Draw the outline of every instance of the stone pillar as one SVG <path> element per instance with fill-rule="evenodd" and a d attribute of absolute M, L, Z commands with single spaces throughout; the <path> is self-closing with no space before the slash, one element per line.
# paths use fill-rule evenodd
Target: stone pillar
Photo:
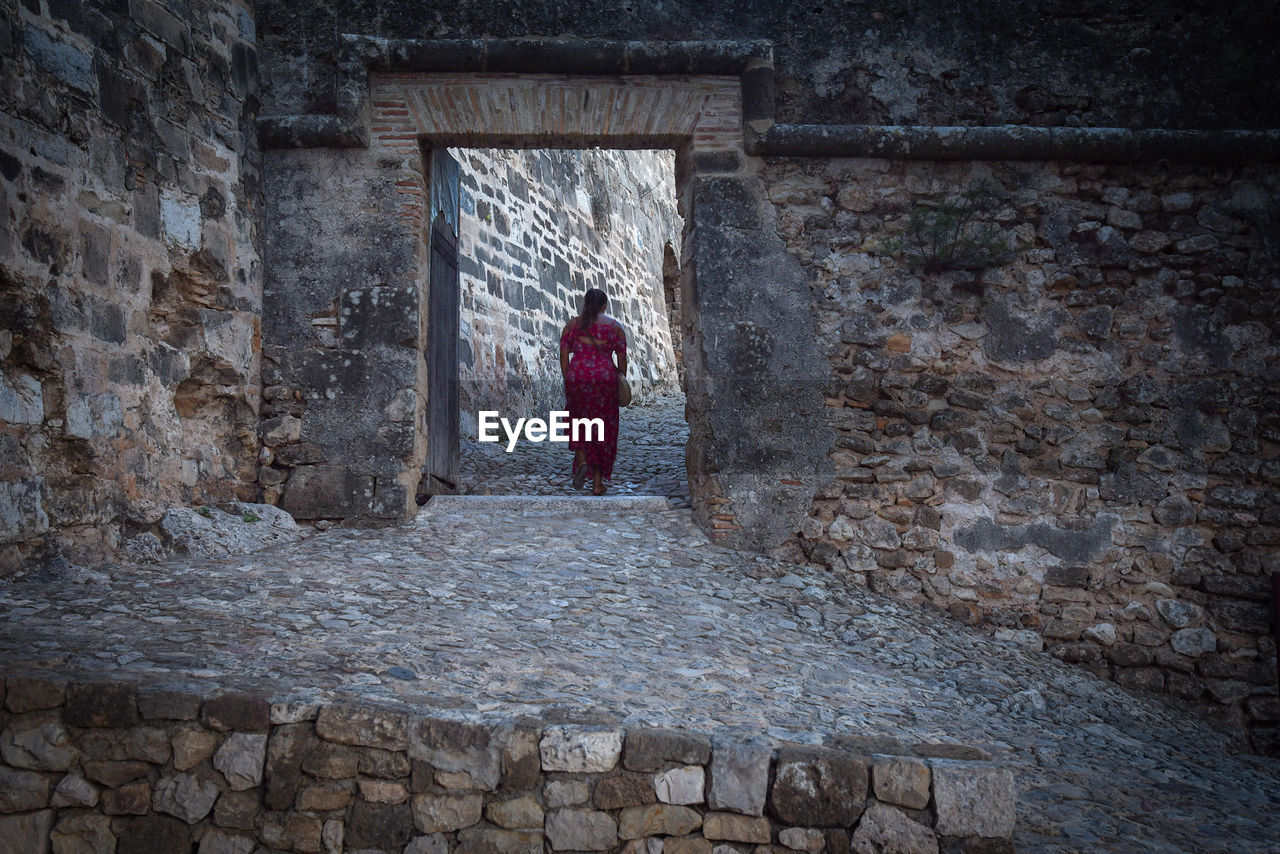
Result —
<path fill-rule="evenodd" d="M 787 251 L 776 231 L 772 206 L 764 203 L 763 184 L 753 175 L 699 175 L 692 179 L 692 268 L 685 283 L 691 346 L 685 354 L 691 437 L 688 464 L 696 518 L 718 540 L 737 547 L 764 549 L 781 544 L 805 519 L 817 488 L 831 477 L 829 456 L 835 437 L 821 416 L 829 367 L 816 342 L 810 283 L 800 265 Z"/>
<path fill-rule="evenodd" d="M 265 161 L 268 235 L 263 336 L 265 398 L 263 463 L 273 471 L 263 482 L 276 481 L 266 496 L 298 518 L 355 518 L 390 521 L 406 519 L 416 510 L 414 496 L 424 454 L 421 432 L 423 326 L 419 310 L 425 270 L 419 218 L 403 215 L 404 187 L 421 187 L 421 157 L 372 149 L 270 150 Z"/>

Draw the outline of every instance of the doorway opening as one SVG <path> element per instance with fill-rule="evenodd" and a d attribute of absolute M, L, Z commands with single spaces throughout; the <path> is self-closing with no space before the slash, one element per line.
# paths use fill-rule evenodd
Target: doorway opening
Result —
<path fill-rule="evenodd" d="M 562 328 L 579 311 L 586 288 L 601 288 L 610 298 L 606 312 L 620 321 L 628 333 L 629 382 L 635 394 L 633 404 L 621 412 L 618 454 L 609 494 L 664 495 L 686 505 L 690 497 L 685 463 L 686 423 L 681 371 L 683 339 L 679 317 L 679 254 L 686 230 L 677 195 L 676 152 L 669 149 L 580 149 L 438 148 L 430 152 L 433 212 L 437 181 L 454 181 L 458 194 L 453 259 L 437 254 L 440 238 L 432 227 L 427 361 L 431 387 L 453 389 L 428 406 L 428 460 L 422 484 L 430 492 L 501 495 L 574 495 L 568 445 L 519 436 L 514 443 L 499 425 L 497 442 L 481 442 L 480 413 L 494 413 L 512 423 L 566 409 L 557 348 Z M 449 352 L 454 353 L 452 377 L 442 368 Z"/>

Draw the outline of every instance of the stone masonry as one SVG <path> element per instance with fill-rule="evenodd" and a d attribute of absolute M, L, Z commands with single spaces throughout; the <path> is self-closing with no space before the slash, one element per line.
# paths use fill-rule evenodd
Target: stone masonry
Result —
<path fill-rule="evenodd" d="M 360 850 L 409 853 L 578 851 L 711 853 L 714 846 L 746 844 L 795 851 L 904 850 L 936 852 L 957 844 L 965 850 L 1013 851 L 1014 793 L 1012 773 L 989 762 L 864 753 L 829 748 L 722 740 L 680 730 L 516 721 L 478 722 L 373 706 L 274 702 L 264 695 L 223 691 L 209 694 L 108 682 L 71 682 L 16 676 L 2 682 L 0 845 L 23 851 L 141 851 L 246 854 L 258 848 L 312 854 Z"/>
<path fill-rule="evenodd" d="M 865 580 L 873 589 L 947 610 L 967 624 L 983 623 L 1138 689 L 1167 692 L 1184 701 L 1209 701 L 1238 720 L 1253 723 L 1257 747 L 1274 750 L 1280 733 L 1263 709 L 1274 694 L 1275 658 L 1267 603 L 1280 535 L 1279 360 L 1273 330 L 1280 265 L 1273 239 L 1279 183 L 1273 171 L 1057 164 L 894 164 L 883 160 L 777 162 L 763 173 L 789 249 L 805 264 L 819 309 L 818 332 L 832 367 L 826 419 L 839 436 L 831 454 L 833 476 L 788 552 Z M 1022 246 L 1014 260 L 993 270 L 925 273 L 885 251 L 885 240 L 905 228 L 909 207 L 965 191 L 986 178 L 1004 195 L 985 216 L 1010 246 Z"/>
<path fill-rule="evenodd" d="M 629 378 L 638 403 L 676 387 L 676 359 L 666 312 L 663 271 L 665 253 L 681 246 L 683 223 L 676 209 L 673 152 L 659 151 L 455 149 L 452 153 L 461 164 L 461 331 L 459 342 L 463 433 L 475 432 L 475 413 L 483 408 L 514 417 L 533 417 L 564 406 L 558 362 L 558 335 L 564 323 L 578 313 L 586 287 L 602 288 L 610 298 L 609 312 L 628 329 Z"/>
<path fill-rule="evenodd" d="M 111 556 L 124 530 L 154 526 L 167 506 L 193 500 L 251 500 L 257 439 L 261 292 L 259 172 L 253 123 L 258 100 L 254 18 L 244 5 L 227 1 L 174 9 L 146 0 L 131 3 L 132 15 L 81 3 L 37 3 L 1 2 L 0 157 L 0 531 L 0 575 L 11 573 L 31 554 L 91 563 Z"/>

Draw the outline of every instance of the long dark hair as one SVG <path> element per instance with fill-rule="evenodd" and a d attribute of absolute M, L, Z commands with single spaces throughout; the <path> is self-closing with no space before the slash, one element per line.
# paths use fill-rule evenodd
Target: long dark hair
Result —
<path fill-rule="evenodd" d="M 587 289 L 583 302 L 581 312 L 577 320 L 576 334 L 581 334 L 586 332 L 599 316 L 607 304 L 607 296 L 603 291 L 597 288 Z"/>

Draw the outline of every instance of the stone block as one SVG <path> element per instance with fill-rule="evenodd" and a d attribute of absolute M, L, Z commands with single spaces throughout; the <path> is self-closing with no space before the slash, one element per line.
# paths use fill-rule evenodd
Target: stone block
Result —
<path fill-rule="evenodd" d="M 210 829 L 201 838 L 197 854 L 252 854 L 256 846 L 256 842 L 251 836 L 231 834 L 216 829 Z"/>
<path fill-rule="evenodd" d="M 151 803 L 151 789 L 149 784 L 145 782 L 137 782 L 102 792 L 100 800 L 102 811 L 108 815 L 144 815 L 149 811 Z"/>
<path fill-rule="evenodd" d="M 217 786 L 213 781 L 196 774 L 178 774 L 164 777 L 157 782 L 151 801 L 151 806 L 156 812 L 168 814 L 180 819 L 190 825 L 200 821 L 211 812 L 220 792 Z"/>
<path fill-rule="evenodd" d="M 299 813 L 294 813 L 284 816 L 270 815 L 264 820 L 260 820 L 259 839 L 269 847 L 275 849 L 285 849 L 303 854 L 318 854 L 321 849 L 323 829 L 323 821 L 317 817 Z"/>
<path fill-rule="evenodd" d="M 0 813 L 27 812 L 42 809 L 49 806 L 49 791 L 50 783 L 48 778 L 37 773 L 0 767 Z"/>
<path fill-rule="evenodd" d="M 374 492 L 374 480 L 371 476 L 359 475 L 344 467 L 320 465 L 308 465 L 295 468 L 286 484 L 281 507 L 297 519 L 310 519 L 340 518 L 362 514 L 369 510 Z"/>
<path fill-rule="evenodd" d="M 6 729 L 0 737 L 0 755 L 8 765 L 21 769 L 40 771 L 64 771 L 68 769 L 79 753 L 62 724 L 48 723 L 39 726 L 22 729 Z"/>
<path fill-rule="evenodd" d="M 319 811 L 323 812 L 344 809 L 355 799 L 352 792 L 345 784 L 338 782 L 330 782 L 306 786 L 297 791 L 296 808 L 305 811 Z"/>
<path fill-rule="evenodd" d="M 485 815 L 488 820 L 502 828 L 513 829 L 521 829 L 542 828 L 544 823 L 544 812 L 536 800 L 531 795 L 509 800 L 491 802 L 486 806 Z"/>
<path fill-rule="evenodd" d="M 584 804 L 591 798 L 591 791 L 590 784 L 581 780 L 551 780 L 546 782 L 543 788 L 543 799 L 548 809 L 553 809 Z"/>
<path fill-rule="evenodd" d="M 754 177 L 744 178 L 716 177 L 695 180 L 695 207 L 699 224 L 740 229 L 758 229 L 761 224 L 761 182 Z"/>
<path fill-rule="evenodd" d="M 626 807 L 620 813 L 618 819 L 618 836 L 623 839 L 637 839 L 652 836 L 678 836 L 690 833 L 702 825 L 702 816 L 696 811 L 687 807 L 662 804 L 652 804 L 646 806 Z"/>
<path fill-rule="evenodd" d="M 411 758 L 428 763 L 436 772 L 467 773 L 475 782 L 477 787 L 490 791 L 495 790 L 501 778 L 504 745 L 499 738 L 502 732 L 486 726 L 456 721 L 425 719 L 417 722 L 417 727 L 411 734 L 408 753 Z"/>
<path fill-rule="evenodd" d="M 241 692 L 228 692 L 211 696 L 205 700 L 202 708 L 201 719 L 206 726 L 219 731 L 264 732 L 270 727 L 270 703 L 265 697 Z"/>
<path fill-rule="evenodd" d="M 1174 632 L 1170 638 L 1170 642 L 1173 649 L 1180 654 L 1195 658 L 1205 654 L 1215 652 L 1217 647 L 1217 639 L 1212 630 L 1204 627 L 1181 629 Z"/>
<path fill-rule="evenodd" d="M 617 845 L 619 837 L 617 823 L 609 813 L 584 809 L 562 809 L 548 813 L 545 825 L 545 835 L 553 850 L 560 851 L 609 851 Z"/>
<path fill-rule="evenodd" d="M 317 777 L 328 779 L 343 779 L 355 776 L 358 770 L 359 754 L 356 748 L 310 739 L 303 754 L 301 764 L 302 770 Z"/>
<path fill-rule="evenodd" d="M 316 734 L 323 739 L 344 744 L 388 750 L 406 750 L 409 745 L 409 720 L 407 715 L 380 709 L 341 705 L 328 705 L 321 709 L 315 724 Z"/>
<path fill-rule="evenodd" d="M 267 734 L 236 732 L 227 738 L 214 756 L 213 765 L 222 774 L 233 791 L 242 791 L 262 784 L 267 744 Z"/>
<path fill-rule="evenodd" d="M 82 777 L 73 773 L 65 776 L 58 784 L 50 801 L 50 805 L 56 808 L 63 807 L 91 807 L 97 805 L 99 798 L 99 791 Z"/>
<path fill-rule="evenodd" d="M 393 804 L 407 803 L 409 797 L 408 789 L 402 783 L 378 780 L 359 780 L 357 784 L 361 798 L 372 803 Z"/>
<path fill-rule="evenodd" d="M 912 809 L 922 809 L 926 807 L 930 799 L 931 774 L 928 765 L 920 759 L 909 757 L 877 755 L 873 757 L 872 777 L 875 797 L 887 803 L 900 805 Z"/>
<path fill-rule="evenodd" d="M 660 802 L 679 805 L 698 804 L 704 802 L 705 771 L 699 764 L 670 769 L 653 777 L 653 788 Z"/>
<path fill-rule="evenodd" d="M 918 823 L 896 809 L 874 801 L 862 816 L 852 837 L 852 850 L 858 854 L 878 854 L 890 851 L 906 854 L 938 854 L 939 848 L 935 833 L 929 828 Z"/>
<path fill-rule="evenodd" d="M 773 752 L 771 746 L 751 743 L 725 743 L 716 745 L 713 751 L 709 770 L 710 780 L 707 802 L 712 809 L 729 811 L 758 816 L 763 814 L 768 788 L 770 768 Z"/>
<path fill-rule="evenodd" d="M 41 811 L 0 817 L 0 854 L 43 854 L 49 850 L 49 837 L 53 827 L 54 811 L 50 810 Z"/>
<path fill-rule="evenodd" d="M 419 322 L 416 290 L 408 288 L 374 286 L 347 290 L 342 295 L 339 310 L 338 325 L 342 346 L 355 349 L 385 346 L 415 348 L 419 343 Z"/>
<path fill-rule="evenodd" d="M 539 750 L 539 734 L 536 730 L 525 728 L 514 728 L 505 740 L 501 755 L 501 766 L 499 787 L 503 789 L 521 791 L 533 788 L 538 781 L 541 773 L 541 764 Z"/>
<path fill-rule="evenodd" d="M 655 802 L 654 784 L 650 775 L 624 771 L 600 780 L 596 783 L 593 798 L 594 805 L 600 810 L 613 810 L 626 807 L 646 805 Z"/>
<path fill-rule="evenodd" d="M 476 824 L 481 819 L 484 799 L 482 794 L 460 794 L 438 795 L 421 794 L 414 796 L 412 803 L 413 817 L 418 830 L 424 833 L 436 833 L 457 830 Z"/>
<path fill-rule="evenodd" d="M 611 770 L 616 766 L 621 755 L 624 732 L 619 729 L 564 725 L 546 727 L 539 746 L 543 771 L 558 771 L 578 773 L 597 773 Z"/>
<path fill-rule="evenodd" d="M 771 812 L 780 820 L 791 825 L 825 827 L 849 827 L 861 814 L 868 789 L 868 762 L 864 758 L 821 749 L 801 748 L 787 748 L 779 752 L 770 799 Z"/>
<path fill-rule="evenodd" d="M 203 729 L 187 728 L 175 733 L 172 738 L 172 756 L 175 769 L 179 771 L 189 770 L 212 756 L 219 738 L 213 733 Z"/>
<path fill-rule="evenodd" d="M 701 735 L 668 729 L 638 728 L 627 732 L 623 760 L 623 766 L 632 771 L 660 771 L 672 764 L 683 765 L 704 765 L 710 760 L 711 744 L 709 739 Z"/>
<path fill-rule="evenodd" d="M 692 835 L 680 837 L 668 837 L 662 840 L 662 854 L 713 854 L 713 847 L 711 842 L 700 836 Z"/>
<path fill-rule="evenodd" d="M 173 852 L 188 852 L 191 848 L 191 840 L 189 828 L 179 820 L 165 816 L 144 816 L 117 823 L 118 846 L 117 852 L 135 854 L 173 854 Z"/>
<path fill-rule="evenodd" d="M 449 854 L 449 840 L 442 834 L 431 834 L 433 835 L 415 837 L 405 848 L 403 854 Z M 463 830 L 459 835 L 460 841 L 464 835 L 476 833 L 478 829 Z M 468 836 L 469 841 L 474 837 Z"/>
<path fill-rule="evenodd" d="M 771 826 L 768 819 L 761 817 L 752 817 L 735 813 L 708 812 L 703 819 L 702 835 L 707 839 L 749 843 L 768 844 L 771 840 Z"/>
<path fill-rule="evenodd" d="M 352 807 L 345 825 L 344 842 L 346 850 L 369 848 L 398 851 L 409 843 L 414 834 L 415 821 L 422 828 L 421 822 L 417 822 L 418 814 L 417 804 L 411 809 L 408 804 L 398 805 L 375 804 L 357 800 Z M 478 806 L 475 815 L 479 818 Z"/>
<path fill-rule="evenodd" d="M 53 854 L 114 854 L 117 849 L 117 840 L 111 829 L 111 817 L 84 813 L 72 813 L 64 815 L 53 829 L 50 839 Z"/>
<path fill-rule="evenodd" d="M 266 785 L 264 800 L 268 809 L 278 810 L 285 809 L 294 803 L 301 777 L 304 752 L 313 738 L 311 725 L 307 723 L 275 725 L 270 732 L 266 760 L 264 766 L 264 778 Z"/>
<path fill-rule="evenodd" d="M 934 760 L 930 763 L 933 777 L 933 792 L 937 816 L 935 828 L 939 835 L 965 837 L 969 836 L 1007 838 L 1012 836 L 1014 825 L 1015 790 L 1012 772 L 989 763 L 967 762 L 948 760 Z"/>
<path fill-rule="evenodd" d="M 60 707 L 66 699 L 66 683 L 62 680 L 31 677 L 9 677 L 5 682 L 4 706 L 11 712 L 18 714 Z"/>
<path fill-rule="evenodd" d="M 249 830 L 254 829 L 260 806 L 254 792 L 229 792 L 224 794 L 216 801 L 214 813 L 214 823 L 221 827 Z"/>
<path fill-rule="evenodd" d="M 826 845 L 824 831 L 814 828 L 805 828 L 791 827 L 780 830 L 778 835 L 780 844 L 794 851 L 817 852 L 823 851 Z"/>
<path fill-rule="evenodd" d="M 542 854 L 545 850 L 543 832 L 527 830 L 518 831 L 481 827 L 463 829 L 458 835 L 458 850 L 480 854 Z M 447 841 L 438 850 L 440 854 L 448 854 Z M 434 854 L 436 849 L 423 849 Z M 406 849 L 405 854 L 414 854 L 410 850 Z"/>
<path fill-rule="evenodd" d="M 83 773 L 89 780 L 110 788 L 114 788 L 146 776 L 151 768 L 147 763 L 139 761 L 83 761 L 82 766 Z"/>

